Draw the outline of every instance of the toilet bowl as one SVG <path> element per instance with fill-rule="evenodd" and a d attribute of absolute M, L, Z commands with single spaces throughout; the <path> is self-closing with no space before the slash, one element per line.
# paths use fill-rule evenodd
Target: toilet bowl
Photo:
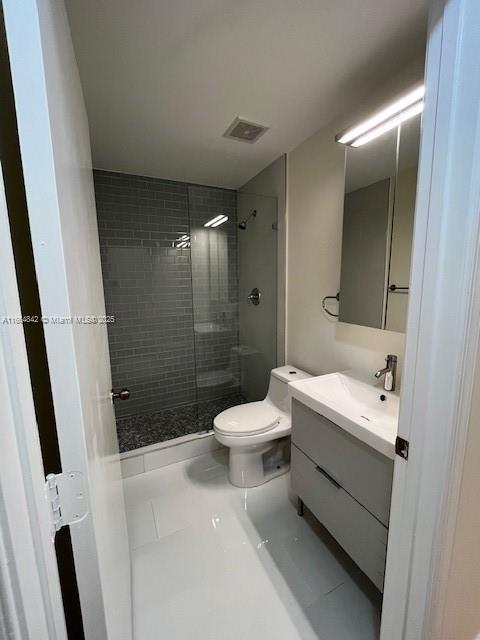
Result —
<path fill-rule="evenodd" d="M 291 401 L 288 391 L 288 384 L 293 381 L 310 377 L 306 372 L 291 366 L 287 365 L 272 370 L 267 396 L 264 400 L 235 406 L 220 413 L 214 418 L 214 433 L 217 441 L 229 448 L 229 479 L 232 484 L 239 487 L 250 487 L 257 486 L 288 471 L 290 464 Z"/>

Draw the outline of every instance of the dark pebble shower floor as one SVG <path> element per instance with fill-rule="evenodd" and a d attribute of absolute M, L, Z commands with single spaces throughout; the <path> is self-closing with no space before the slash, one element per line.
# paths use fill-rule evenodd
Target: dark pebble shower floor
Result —
<path fill-rule="evenodd" d="M 213 400 L 205 401 L 195 405 L 178 406 L 153 413 L 117 419 L 117 429 L 120 452 L 126 452 L 131 450 L 195 433 L 209 431 L 213 428 L 213 420 L 216 415 L 228 408 L 245 402 L 244 398 L 237 393 L 232 395 Z"/>

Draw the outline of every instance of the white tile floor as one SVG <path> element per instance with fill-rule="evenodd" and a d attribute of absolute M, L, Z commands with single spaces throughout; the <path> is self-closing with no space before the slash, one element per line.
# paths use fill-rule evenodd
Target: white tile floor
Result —
<path fill-rule="evenodd" d="M 224 453 L 212 453 L 126 479 L 125 487 L 132 552 L 135 640 L 373 640 L 378 638 L 380 597 L 375 589 L 309 514 L 299 519 L 288 489 L 290 475 L 285 475 L 257 488 L 244 490 L 230 486 L 227 477 L 227 459 Z"/>

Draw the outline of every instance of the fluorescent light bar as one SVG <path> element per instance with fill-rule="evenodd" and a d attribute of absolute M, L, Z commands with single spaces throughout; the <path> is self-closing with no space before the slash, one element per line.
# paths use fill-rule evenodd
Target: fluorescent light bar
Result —
<path fill-rule="evenodd" d="M 379 137 L 388 131 L 396 127 L 401 123 L 417 115 L 423 111 L 424 103 L 420 101 L 389 120 L 369 131 L 364 135 L 354 140 L 351 144 L 352 147 L 359 147 Z"/>
<path fill-rule="evenodd" d="M 177 248 L 184 248 L 188 247 L 188 242 L 184 241 L 180 243 L 177 246 Z"/>
<path fill-rule="evenodd" d="M 226 216 L 222 216 L 219 220 L 211 225 L 212 228 L 217 227 L 222 224 L 226 222 L 228 219 L 228 217 Z"/>
<path fill-rule="evenodd" d="M 222 214 L 215 217 L 204 224 L 204 228 L 205 227 L 215 226 L 215 223 L 219 221 L 221 219 L 226 217 Z"/>
<path fill-rule="evenodd" d="M 348 130 L 337 138 L 338 142 L 344 144 L 350 143 L 357 138 L 362 135 L 400 113 L 404 111 L 409 107 L 422 100 L 425 93 L 425 88 L 422 84 L 392 104 L 383 109 L 358 125 Z"/>

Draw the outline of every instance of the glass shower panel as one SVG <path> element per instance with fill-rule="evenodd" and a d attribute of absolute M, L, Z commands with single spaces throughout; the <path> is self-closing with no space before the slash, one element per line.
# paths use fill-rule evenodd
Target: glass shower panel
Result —
<path fill-rule="evenodd" d="M 236 192 L 232 190 L 190 185 L 160 179 L 95 171 L 95 187 L 105 295 L 107 314 L 115 316 L 115 323 L 108 326 L 113 386 L 130 389 L 131 397 L 127 402 L 116 402 L 115 410 L 121 452 L 212 429 L 214 416 L 230 406 L 264 397 L 268 388 L 269 373 L 276 363 L 276 199 Z"/>
<path fill-rule="evenodd" d="M 277 362 L 277 198 L 239 192 L 237 201 L 238 211 L 239 297 L 239 345 L 236 351 L 240 373 L 240 386 L 242 397 L 247 401 L 256 401 L 264 398 L 267 393 L 271 369 L 275 367 Z"/>
<path fill-rule="evenodd" d="M 240 374 L 237 353 L 239 345 L 238 302 L 238 261 L 237 242 L 236 191 L 199 186 L 190 186 L 188 190 L 190 222 L 195 355 L 197 395 L 198 401 L 198 430 L 205 431 L 212 429 L 214 417 L 224 409 L 242 402 L 240 391 Z"/>

